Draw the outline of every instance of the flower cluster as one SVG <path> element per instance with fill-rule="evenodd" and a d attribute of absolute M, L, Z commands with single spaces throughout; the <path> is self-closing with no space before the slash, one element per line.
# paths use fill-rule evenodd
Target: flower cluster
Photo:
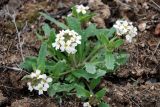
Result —
<path fill-rule="evenodd" d="M 73 54 L 77 52 L 77 50 L 75 49 L 78 44 L 81 44 L 81 37 L 78 33 L 73 30 L 64 30 L 60 31 L 60 33 L 56 35 L 56 37 L 55 41 L 52 45 L 56 50 L 60 49 L 62 53 L 63 52 L 65 51 L 69 54 Z"/>
<path fill-rule="evenodd" d="M 82 5 L 76 5 L 76 9 L 77 13 L 79 13 L 86 14 L 88 9 L 90 8 L 87 6 L 86 7 Z"/>
<path fill-rule="evenodd" d="M 112 26 L 116 29 L 117 35 L 126 35 L 126 39 L 128 42 L 132 42 L 132 38 L 136 36 L 137 34 L 137 28 L 133 26 L 132 22 L 129 22 L 125 20 L 117 20 L 115 24 Z"/>
<path fill-rule="evenodd" d="M 46 76 L 48 75 L 44 74 L 41 74 L 41 71 L 40 70 L 36 70 L 36 71 L 30 74 L 29 77 L 29 78 L 32 80 L 27 83 L 28 87 L 28 88 L 32 93 L 33 90 L 37 90 L 39 94 L 39 95 L 43 94 L 43 92 L 48 90 L 49 86 L 49 83 L 52 82 L 52 78 Z"/>

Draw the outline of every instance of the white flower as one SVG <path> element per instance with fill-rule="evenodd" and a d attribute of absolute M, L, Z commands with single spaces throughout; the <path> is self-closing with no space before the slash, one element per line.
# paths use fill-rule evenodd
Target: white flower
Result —
<path fill-rule="evenodd" d="M 48 90 L 49 86 L 49 85 L 50 84 L 47 83 L 43 84 L 43 90 L 46 91 Z"/>
<path fill-rule="evenodd" d="M 42 79 L 46 80 L 47 76 L 46 74 L 43 74 L 39 76 L 38 79 Z"/>
<path fill-rule="evenodd" d="M 44 89 L 42 84 L 38 84 L 35 88 L 35 90 L 38 90 L 39 95 L 43 94 Z"/>
<path fill-rule="evenodd" d="M 128 42 L 132 42 L 132 38 L 136 36 L 137 34 L 137 28 L 133 26 L 132 22 L 130 22 L 123 20 L 117 20 L 115 24 L 113 26 L 116 30 L 117 35 L 118 35 L 122 36 L 120 35 L 126 36 L 126 41 Z"/>
<path fill-rule="evenodd" d="M 133 26 L 131 26 L 128 33 L 131 37 L 135 37 L 137 34 L 137 28 Z"/>
<path fill-rule="evenodd" d="M 32 88 L 31 82 L 29 82 L 27 83 L 28 87 L 28 91 L 29 89 L 31 93 L 33 90 L 33 86 Z"/>
<path fill-rule="evenodd" d="M 90 107 L 92 106 L 88 103 L 90 102 L 85 102 L 84 104 L 83 102 L 83 107 Z"/>
<path fill-rule="evenodd" d="M 34 77 L 29 79 L 31 79 L 30 82 L 27 83 L 28 87 L 28 90 L 33 91 L 33 90 L 37 90 L 39 94 L 39 95 L 43 94 L 43 92 L 48 90 L 49 86 L 49 83 L 52 82 L 52 78 L 51 77 L 47 77 L 47 75 L 45 74 L 39 74 L 41 73 L 40 70 L 36 70 L 36 72 L 34 73 L 32 73 L 31 72 L 30 77 Z"/>
<path fill-rule="evenodd" d="M 132 42 L 132 37 L 130 35 L 126 35 L 126 41 L 130 43 Z"/>
<path fill-rule="evenodd" d="M 79 13 L 86 14 L 88 9 L 90 8 L 87 6 L 86 7 L 82 5 L 76 5 L 76 9 L 77 13 Z"/>
<path fill-rule="evenodd" d="M 48 90 L 49 86 L 50 85 L 46 83 L 44 84 L 39 83 L 38 85 L 33 88 L 38 91 L 39 95 L 43 94 L 43 92 Z"/>
<path fill-rule="evenodd" d="M 52 78 L 50 77 L 48 77 L 46 81 L 49 83 L 52 82 Z"/>
<path fill-rule="evenodd" d="M 65 51 L 69 54 L 75 54 L 77 52 L 76 47 L 78 44 L 81 44 L 81 37 L 78 33 L 73 30 L 72 30 L 66 29 L 68 30 L 64 30 L 60 31 L 60 33 L 56 35 L 56 38 L 54 43 L 52 43 L 52 45 L 57 51 L 58 49 L 62 52 L 66 52 Z"/>
<path fill-rule="evenodd" d="M 41 71 L 37 69 L 35 72 L 31 73 L 30 77 L 33 78 L 35 77 L 38 78 L 41 72 Z"/>

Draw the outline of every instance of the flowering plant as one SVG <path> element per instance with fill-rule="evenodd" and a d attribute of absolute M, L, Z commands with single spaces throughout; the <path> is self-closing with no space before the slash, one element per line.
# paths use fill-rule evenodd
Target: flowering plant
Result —
<path fill-rule="evenodd" d="M 104 75 L 107 73 L 115 71 L 120 65 L 124 64 L 127 60 L 128 54 L 115 50 L 118 48 L 124 43 L 124 40 L 115 35 L 117 31 L 117 34 L 126 34 L 125 28 L 127 27 L 121 28 L 125 31 L 122 33 L 121 30 L 116 29 L 119 23 L 112 28 L 108 29 L 104 28 L 105 29 L 98 29 L 94 23 L 92 23 L 87 26 L 86 23 L 91 19 L 94 14 L 90 13 L 87 7 L 81 5 L 80 6 L 76 6 L 72 8 L 72 15 L 66 17 L 66 24 L 62 23 L 58 21 L 46 14 L 40 13 L 43 16 L 48 20 L 52 22 L 62 29 L 59 33 L 56 34 L 56 31 L 47 24 L 45 23 L 42 27 L 43 32 L 39 31 L 39 33 L 37 33 L 37 37 L 42 41 L 42 43 L 38 57 L 27 57 L 25 61 L 21 65 L 21 67 L 29 71 L 36 71 L 25 77 L 29 78 L 28 86 L 30 91 L 34 90 L 38 90 L 41 95 L 43 91 L 47 91 L 50 96 L 60 95 L 60 93 L 65 93 L 68 95 L 75 95 L 83 101 L 88 101 L 84 105 L 84 107 L 89 107 L 99 105 L 99 107 L 105 107 L 109 106 L 102 100 L 106 92 L 106 87 L 100 88 L 98 87 Z"/>

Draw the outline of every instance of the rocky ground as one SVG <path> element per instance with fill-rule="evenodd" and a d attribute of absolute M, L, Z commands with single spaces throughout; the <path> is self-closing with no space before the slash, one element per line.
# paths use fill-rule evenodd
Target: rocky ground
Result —
<path fill-rule="evenodd" d="M 24 1 L 16 0 L 10 0 L 8 3 L 8 9 L 6 5 L 0 12 L 0 80 L 0 107 L 59 107 L 81 107 L 82 105 L 79 100 L 74 97 L 70 98 L 63 98 L 62 102 L 56 100 L 56 99 L 48 97 L 47 95 L 39 96 L 35 93 L 30 93 L 27 89 L 25 82 L 21 81 L 21 78 L 28 72 L 19 69 L 19 65 L 23 60 L 26 56 L 33 55 L 37 55 L 39 49 L 40 43 L 37 39 L 34 33 L 36 29 L 40 27 L 45 20 L 39 16 L 38 12 L 42 11 L 47 12 L 54 17 L 60 20 L 63 20 L 63 16 L 69 14 L 70 8 L 73 4 L 88 4 L 93 12 L 97 13 L 97 16 L 94 17 L 92 21 L 96 23 L 98 27 L 111 27 L 117 19 L 121 18 L 125 18 L 133 22 L 135 26 L 139 28 L 138 35 L 135 40 L 133 44 L 126 44 L 120 48 L 126 51 L 130 54 L 130 58 L 127 64 L 121 67 L 119 70 L 112 74 L 107 74 L 104 78 L 102 85 L 108 87 L 108 92 L 105 97 L 106 102 L 107 102 L 113 107 L 160 107 L 160 39 L 160 0 L 102 0 L 102 2 L 99 0 L 31 0 L 22 0 Z M 15 26 L 13 22 L 14 17 L 12 17 L 15 12 L 16 16 L 16 25 L 18 29 L 16 30 Z"/>

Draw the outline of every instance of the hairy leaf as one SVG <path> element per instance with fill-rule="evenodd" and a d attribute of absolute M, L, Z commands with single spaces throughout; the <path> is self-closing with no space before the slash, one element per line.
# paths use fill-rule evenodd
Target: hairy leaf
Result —
<path fill-rule="evenodd" d="M 97 107 L 110 107 L 109 104 L 108 104 L 104 102 L 100 103 L 101 104 Z"/>
<path fill-rule="evenodd" d="M 58 26 L 59 27 L 63 29 L 68 29 L 68 27 L 64 24 L 58 21 L 54 18 L 44 13 L 40 12 L 40 14 L 46 18 L 48 20 L 52 22 Z"/>
<path fill-rule="evenodd" d="M 49 25 L 45 23 L 42 27 L 43 30 L 45 34 L 45 36 L 50 36 L 51 29 Z"/>
<path fill-rule="evenodd" d="M 92 79 L 90 83 L 90 85 L 91 89 L 95 89 L 96 87 L 97 85 L 98 87 L 99 82 L 100 84 L 101 78 L 96 78 L 98 79 Z"/>
<path fill-rule="evenodd" d="M 110 52 L 107 52 L 105 56 L 105 67 L 106 65 L 107 69 L 112 70 L 114 69 L 115 63 L 115 59 L 114 55 Z"/>
<path fill-rule="evenodd" d="M 24 69 L 30 72 L 33 71 L 32 65 L 33 66 L 34 64 L 35 66 L 37 62 L 37 58 L 35 57 L 26 57 L 24 61 L 24 63 L 23 61 L 20 65 L 20 68 Z"/>
<path fill-rule="evenodd" d="M 52 75 L 56 77 L 60 75 L 59 74 L 63 72 L 67 69 L 67 65 L 65 60 L 61 60 L 59 61 L 52 67 L 51 68 L 50 73 L 51 71 Z"/>
<path fill-rule="evenodd" d="M 90 92 L 83 87 L 79 85 L 76 85 L 76 93 L 79 98 L 88 98 L 90 96 Z"/>
<path fill-rule="evenodd" d="M 44 42 L 43 42 L 40 49 L 37 61 L 37 65 L 38 67 L 37 68 L 41 70 L 43 73 L 45 70 L 45 59 L 47 52 L 47 44 Z"/>
<path fill-rule="evenodd" d="M 106 93 L 106 89 L 104 88 L 102 89 L 96 93 L 96 97 L 100 100 L 103 98 Z"/>
<path fill-rule="evenodd" d="M 86 63 L 85 65 L 86 69 L 87 72 L 91 74 L 95 74 L 96 72 L 96 66 L 90 63 Z"/>
<path fill-rule="evenodd" d="M 57 93 L 64 92 L 69 92 L 76 87 L 75 86 L 74 84 L 65 84 L 55 83 L 53 84 L 52 84 L 48 90 L 48 94 L 51 96 L 53 96 Z"/>
<path fill-rule="evenodd" d="M 81 28 L 81 24 L 79 20 L 73 17 L 67 17 L 66 21 L 67 19 L 67 24 L 70 29 L 76 31 L 78 34 L 80 32 Z"/>

